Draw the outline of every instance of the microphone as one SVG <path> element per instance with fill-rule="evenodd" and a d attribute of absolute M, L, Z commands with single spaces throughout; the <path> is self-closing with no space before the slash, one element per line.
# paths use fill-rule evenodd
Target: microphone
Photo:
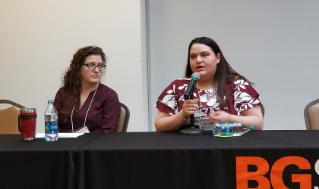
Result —
<path fill-rule="evenodd" d="M 196 86 L 197 81 L 200 79 L 200 75 L 196 72 L 194 72 L 191 76 L 191 80 L 188 84 L 187 89 L 184 95 L 185 100 L 186 99 L 189 99 L 191 97 Z"/>

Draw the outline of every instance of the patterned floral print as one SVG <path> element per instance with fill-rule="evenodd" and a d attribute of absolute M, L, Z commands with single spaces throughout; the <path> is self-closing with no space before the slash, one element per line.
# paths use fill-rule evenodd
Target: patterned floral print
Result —
<path fill-rule="evenodd" d="M 233 90 L 233 94 L 231 100 L 229 97 L 229 102 L 231 107 L 226 106 L 225 110 L 235 115 L 242 115 L 242 111 L 252 108 L 257 105 L 261 106 L 262 105 L 259 99 L 259 95 L 251 85 L 243 79 L 234 81 Z M 166 88 L 158 98 L 155 107 L 159 110 L 168 114 L 173 115 L 179 112 L 182 108 L 185 100 L 183 96 L 184 96 L 190 78 L 181 78 L 174 81 Z M 199 121 L 201 119 L 208 119 L 209 113 L 215 111 L 220 110 L 219 103 L 217 99 L 217 91 L 216 87 L 207 90 L 203 90 L 196 88 L 195 89 L 193 94 L 195 99 L 199 99 L 197 106 L 197 110 L 194 116 L 195 117 L 195 121 Z M 223 98 L 226 100 L 226 97 Z M 231 84 L 228 85 L 231 86 Z"/>

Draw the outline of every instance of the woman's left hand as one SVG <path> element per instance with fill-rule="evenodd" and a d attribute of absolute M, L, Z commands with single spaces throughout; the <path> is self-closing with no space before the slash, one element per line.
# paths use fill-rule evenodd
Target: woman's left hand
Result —
<path fill-rule="evenodd" d="M 263 117 L 260 106 L 256 106 L 247 110 L 243 110 L 242 112 L 242 116 L 234 115 L 228 113 L 222 110 L 216 111 L 214 113 L 210 113 L 209 116 L 209 121 L 212 123 L 242 123 L 248 125 L 253 125 L 255 130 L 262 130 L 263 128 Z"/>
<path fill-rule="evenodd" d="M 220 110 L 218 111 L 213 112 L 215 113 L 210 113 L 209 116 L 209 121 L 212 123 L 223 123 L 230 122 L 230 117 L 232 115 L 224 111 Z"/>

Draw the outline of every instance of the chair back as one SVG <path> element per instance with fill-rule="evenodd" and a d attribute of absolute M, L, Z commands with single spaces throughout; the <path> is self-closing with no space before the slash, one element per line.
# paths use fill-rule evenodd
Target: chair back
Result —
<path fill-rule="evenodd" d="M 265 116 L 265 109 L 263 104 L 262 106 L 260 106 L 263 117 Z"/>
<path fill-rule="evenodd" d="M 20 133 L 18 129 L 18 116 L 20 113 L 20 108 L 24 108 L 24 106 L 9 100 L 0 99 L 0 104 L 8 104 L 13 105 L 10 107 L 5 109 L 1 109 L 0 112 L 0 134 L 18 134 Z"/>
<path fill-rule="evenodd" d="M 307 104 L 305 108 L 304 113 L 305 122 L 307 130 L 319 130 L 319 98 Z"/>
<path fill-rule="evenodd" d="M 121 110 L 121 112 L 119 120 L 118 125 L 115 132 L 126 132 L 127 130 L 129 120 L 130 116 L 130 112 L 127 106 L 120 102 Z"/>

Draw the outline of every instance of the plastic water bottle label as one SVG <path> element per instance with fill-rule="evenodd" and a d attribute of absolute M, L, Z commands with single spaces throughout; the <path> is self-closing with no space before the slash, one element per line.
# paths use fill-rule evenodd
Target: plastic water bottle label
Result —
<path fill-rule="evenodd" d="M 221 131 L 220 132 L 221 134 L 219 135 L 224 136 L 232 136 L 234 131 L 234 126 L 230 125 L 226 125 L 228 126 L 221 126 Z"/>
<path fill-rule="evenodd" d="M 58 126 L 57 121 L 48 121 L 50 122 L 45 122 L 45 134 L 57 134 Z"/>
<path fill-rule="evenodd" d="M 222 123 L 223 126 L 234 126 L 234 123 Z"/>

